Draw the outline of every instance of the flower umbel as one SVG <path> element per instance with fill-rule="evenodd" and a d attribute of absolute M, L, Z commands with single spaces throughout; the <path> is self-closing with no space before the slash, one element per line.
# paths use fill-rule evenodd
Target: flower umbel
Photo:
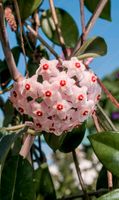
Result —
<path fill-rule="evenodd" d="M 89 117 L 90 117 L 95 109 L 96 104 L 99 100 L 101 95 L 101 88 L 97 82 L 97 78 L 95 74 L 91 70 L 87 70 L 83 62 L 78 60 L 78 59 L 74 57 L 67 61 L 63 61 L 62 66 L 63 71 L 58 69 L 58 60 L 53 60 L 49 61 L 43 58 L 35 75 L 30 78 L 24 79 L 17 83 L 14 83 L 13 89 L 11 91 L 10 99 L 16 109 L 22 114 L 26 114 L 32 117 L 32 122 L 25 122 L 37 131 L 44 131 L 53 133 L 59 135 L 67 131 L 71 131 L 75 127 L 79 125 L 85 121 Z M 39 75 L 42 76 L 43 81 L 41 83 L 37 81 Z M 39 99 L 41 101 L 36 101 Z"/>

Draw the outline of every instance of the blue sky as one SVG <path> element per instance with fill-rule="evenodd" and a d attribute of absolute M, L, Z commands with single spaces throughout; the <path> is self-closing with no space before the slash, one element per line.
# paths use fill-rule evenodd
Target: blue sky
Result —
<path fill-rule="evenodd" d="M 119 1 L 115 0 L 111 0 L 112 7 L 111 12 L 112 18 L 112 22 L 108 22 L 108 21 L 102 19 L 98 19 L 94 27 L 91 31 L 89 35 L 89 37 L 96 36 L 100 36 L 104 38 L 106 42 L 108 47 L 108 51 L 106 56 L 101 57 L 97 58 L 92 62 L 91 67 L 98 76 L 102 78 L 105 75 L 110 73 L 116 68 L 119 66 L 119 40 L 119 10 L 118 12 L 119 6 Z M 80 19 L 79 4 L 79 0 L 54 0 L 56 6 L 64 9 L 70 13 L 75 20 L 79 29 L 80 33 L 81 32 Z M 13 31 L 12 33 L 9 27 L 8 28 L 8 33 L 10 41 L 10 44 L 11 48 L 16 45 L 15 37 Z M 23 72 L 24 66 L 24 60 L 22 55 L 21 58 L 19 62 L 19 68 L 21 72 Z M 91 14 L 85 7 L 85 20 L 87 24 L 87 22 L 91 15 Z M 48 0 L 44 0 L 44 2 L 42 6 L 42 8 L 47 9 L 49 8 L 49 2 Z M 4 57 L 0 44 L 0 59 Z M 56 45 L 56 51 L 60 52 L 59 51 L 59 49 Z M 43 37 L 45 36 L 41 33 Z"/>
<path fill-rule="evenodd" d="M 105 20 L 99 19 L 97 21 L 94 27 L 91 31 L 89 35 L 89 37 L 96 36 L 100 36 L 104 38 L 107 44 L 108 48 L 108 50 L 107 55 L 99 58 L 96 58 L 91 65 L 91 67 L 99 77 L 103 77 L 105 75 L 110 73 L 116 68 L 119 66 L 119 40 L 119 1 L 115 0 L 112 0 L 111 3 L 112 8 L 111 11 L 112 18 L 112 22 L 109 22 Z M 67 11 L 72 15 L 76 22 L 80 32 L 81 32 L 80 19 L 79 4 L 79 0 L 54 0 L 56 6 L 64 9 Z M 10 30 L 8 26 L 8 32 L 10 40 L 10 44 L 12 48 L 16 43 L 14 35 L 14 33 L 10 31 Z M 91 14 L 85 7 L 85 21 L 87 22 L 91 15 Z M 22 56 L 19 63 L 19 68 L 21 72 L 24 67 L 24 61 Z M 44 2 L 42 6 L 42 8 L 46 9 L 50 7 L 49 6 L 48 0 L 44 0 Z M 0 46 L 0 58 L 3 58 L 3 54 Z M 56 50 L 58 51 L 58 49 L 56 46 Z M 22 64 L 22 68 L 21 70 L 21 66 Z"/>
<path fill-rule="evenodd" d="M 96 58 L 91 65 L 91 67 L 99 77 L 102 77 L 107 74 L 111 73 L 113 70 L 119 66 L 119 22 L 119 1 L 117 0 L 112 0 L 111 3 L 112 10 L 111 8 L 112 23 L 102 19 L 98 19 L 94 27 L 91 31 L 89 35 L 89 37 L 96 36 L 100 36 L 104 38 L 107 44 L 108 48 L 108 50 L 107 55 L 99 58 Z M 54 0 L 55 4 L 57 7 L 61 7 L 66 10 L 72 15 L 76 22 L 79 28 L 79 29 L 81 33 L 80 19 L 79 4 L 79 0 Z M 91 15 L 91 14 L 85 7 L 85 21 L 87 22 Z M 47 7 L 48 9 L 48 3 L 45 1 L 44 7 L 46 8 Z"/>

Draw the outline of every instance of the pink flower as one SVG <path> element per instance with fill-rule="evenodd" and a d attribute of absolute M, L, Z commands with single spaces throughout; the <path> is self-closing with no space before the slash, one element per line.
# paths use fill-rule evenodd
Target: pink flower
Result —
<path fill-rule="evenodd" d="M 59 74 L 59 70 L 57 68 L 58 61 L 56 60 L 49 61 L 44 58 L 41 60 L 41 62 L 37 71 L 36 72 L 37 75 L 42 75 L 44 80 L 49 80 L 50 77 L 55 77 Z"/>
<path fill-rule="evenodd" d="M 10 93 L 10 99 L 16 109 L 22 114 L 26 114 L 32 117 L 32 122 L 26 122 L 26 124 L 37 131 L 44 131 L 58 135 L 62 134 L 63 132 L 72 131 L 74 127 L 80 126 L 81 124 L 91 116 L 95 109 L 96 105 L 100 98 L 101 94 L 101 89 L 97 81 L 96 75 L 90 70 L 86 70 L 85 65 L 75 57 L 68 61 L 63 61 L 63 63 L 58 70 L 58 61 L 56 60 L 49 61 L 43 58 L 39 67 L 35 75 L 30 78 L 24 79 L 14 84 L 13 88 Z M 43 79 L 41 83 L 37 81 L 39 81 L 39 75 Z"/>
<path fill-rule="evenodd" d="M 87 94 L 88 88 L 84 86 L 83 87 L 79 87 L 75 85 L 71 88 L 73 88 L 73 92 L 72 101 L 74 106 L 79 107 L 80 107 L 83 103 L 84 105 L 87 100 Z"/>
<path fill-rule="evenodd" d="M 57 88 L 59 91 L 64 93 L 68 95 L 73 95 L 72 87 L 75 83 L 75 80 L 69 77 L 65 71 L 61 72 L 60 72 L 58 76 L 50 79 L 51 83 L 56 83 L 54 84 L 58 87 Z"/>
<path fill-rule="evenodd" d="M 88 87 L 89 89 L 92 85 L 96 85 L 97 83 L 97 78 L 95 74 L 90 70 L 91 71 L 83 71 L 82 75 L 82 79 L 80 80 L 79 84 L 81 87 L 84 86 Z"/>
<path fill-rule="evenodd" d="M 42 94 L 42 84 L 38 82 L 37 81 L 37 76 L 35 75 L 30 78 L 26 79 L 22 81 L 21 89 L 21 93 L 22 95 L 27 97 L 30 96 L 33 98 L 38 98 L 36 97 L 42 96 L 43 92 Z"/>
<path fill-rule="evenodd" d="M 76 76 L 78 79 L 79 81 L 82 77 L 82 73 L 85 69 L 85 66 L 82 61 L 79 61 L 76 57 L 72 57 L 70 61 L 63 61 L 63 64 L 66 68 L 67 66 L 68 71 L 67 72 L 68 76 L 71 77 Z"/>
<path fill-rule="evenodd" d="M 61 119 L 65 119 L 67 115 L 67 111 L 71 108 L 70 102 L 69 104 L 66 100 L 59 100 L 61 101 L 56 101 L 58 102 L 54 104 L 53 109 L 54 114 L 55 114 Z"/>

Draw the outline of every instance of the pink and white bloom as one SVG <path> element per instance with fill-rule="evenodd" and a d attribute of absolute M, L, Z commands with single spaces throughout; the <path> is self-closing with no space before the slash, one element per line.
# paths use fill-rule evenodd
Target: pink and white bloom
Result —
<path fill-rule="evenodd" d="M 17 83 L 14 83 L 13 87 L 10 93 L 10 99 L 14 106 L 21 114 L 25 114 L 29 115 L 33 120 L 25 123 L 29 126 L 37 131 L 44 131 L 58 135 L 62 134 L 63 132 L 72 131 L 73 129 L 81 124 L 91 116 L 95 109 L 96 105 L 100 98 L 101 94 L 101 89 L 97 81 L 97 77 L 91 70 L 87 70 L 84 66 L 83 61 L 79 61 L 77 58 L 73 57 L 68 61 L 63 61 L 62 65 L 58 69 L 58 61 L 56 60 L 49 61 L 45 59 L 42 59 L 39 67 L 37 70 L 35 75 L 30 78 L 25 79 L 25 78 Z M 42 82 L 38 82 L 39 75 L 43 78 Z"/>
<path fill-rule="evenodd" d="M 66 67 L 68 71 L 67 72 L 68 76 L 71 77 L 75 76 L 79 79 L 77 80 L 80 80 L 82 79 L 82 73 L 85 69 L 85 66 L 81 60 L 79 61 L 76 57 L 72 57 L 70 61 L 63 61 L 63 66 L 65 66 Z"/>
<path fill-rule="evenodd" d="M 58 61 L 56 60 L 49 61 L 44 58 L 43 58 L 40 63 L 40 65 L 36 72 L 37 75 L 42 75 L 44 80 L 49 80 L 50 77 L 55 77 L 59 74 L 59 70 L 57 68 Z"/>

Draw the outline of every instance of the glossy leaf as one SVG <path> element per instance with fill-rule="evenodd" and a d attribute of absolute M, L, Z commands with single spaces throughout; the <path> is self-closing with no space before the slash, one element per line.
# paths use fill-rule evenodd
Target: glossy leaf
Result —
<path fill-rule="evenodd" d="M 25 159 L 19 155 L 18 156 L 14 156 L 12 157 L 7 161 L 6 162 L 3 171 L 1 179 L 1 199 L 4 200 L 34 200 L 35 195 L 35 191 L 33 185 L 33 170 L 29 162 Z"/>
<path fill-rule="evenodd" d="M 18 133 L 14 133 L 8 134 L 6 131 L 4 134 L 0 139 L 0 173 L 1 175 L 1 171 L 4 164 L 6 158 L 11 147 L 11 146 L 16 139 L 24 133 L 25 129 L 20 130 Z"/>
<path fill-rule="evenodd" d="M 74 20 L 71 15 L 62 9 L 58 8 L 56 8 L 56 11 L 60 28 L 61 28 L 62 35 L 64 39 L 65 43 L 67 47 L 74 47 L 78 39 L 78 36 L 79 34 L 77 26 Z M 56 30 L 51 14 L 51 12 L 52 11 L 48 10 L 42 13 L 41 22 L 41 26 L 43 31 L 50 40 L 59 45 L 60 45 Z"/>
<path fill-rule="evenodd" d="M 13 118 L 14 114 L 14 110 L 13 106 L 9 100 L 8 99 L 4 105 L 4 115 L 3 126 L 6 127 L 10 124 Z"/>
<path fill-rule="evenodd" d="M 89 138 L 89 139 L 91 143 L 95 153 L 104 166 L 116 176 L 119 177 L 119 133 L 117 132 L 103 132 L 99 134 L 90 135 Z"/>
<path fill-rule="evenodd" d="M 76 148 L 77 148 L 77 147 L 82 141 L 85 134 L 85 123 L 78 128 L 74 128 L 73 131 L 65 133 L 64 132 L 61 136 L 57 136 L 53 134 L 49 133 L 44 133 L 44 137 L 47 143 L 54 151 L 59 150 L 62 152 L 66 153 L 70 152 Z"/>
<path fill-rule="evenodd" d="M 108 0 L 107 3 L 104 8 L 100 16 L 100 18 L 102 18 L 106 20 L 111 21 L 111 0 Z M 88 10 L 92 13 L 94 13 L 95 10 L 100 0 L 90 0 L 92 1 L 88 0 L 85 0 L 84 3 L 84 4 Z"/>
<path fill-rule="evenodd" d="M 56 196 L 54 187 L 50 173 L 48 169 L 48 167 L 46 163 L 45 163 L 41 165 L 38 169 L 34 171 L 34 179 L 33 179 L 34 181 L 36 194 L 37 200 L 39 199 L 40 200 L 40 197 L 43 197 L 43 200 L 50 200 L 48 199 L 56 200 Z"/>
<path fill-rule="evenodd" d="M 20 12 L 21 20 L 23 21 L 27 18 L 32 14 L 33 14 L 33 13 L 38 7 L 42 2 L 42 0 L 34 0 L 36 1 L 30 0 L 18 0 L 18 3 Z"/>
<path fill-rule="evenodd" d="M 96 190 L 97 190 L 104 188 L 108 188 L 108 182 L 107 175 L 107 171 L 105 167 L 103 166 L 99 174 L 96 185 Z"/>
<path fill-rule="evenodd" d="M 0 84 L 1 84 L 3 89 L 7 86 L 11 79 L 11 77 L 7 64 L 5 58 L 4 60 L 0 62 Z M 17 47 L 12 48 L 12 50 L 11 50 L 13 54 L 16 65 L 18 65 L 18 63 L 21 51 L 20 47 L 16 46 Z"/>
<path fill-rule="evenodd" d="M 114 190 L 96 199 L 99 200 L 119 200 L 119 189 L 115 189 L 117 190 Z"/>
<path fill-rule="evenodd" d="M 76 53 L 75 56 L 79 58 L 79 59 L 83 59 L 89 57 L 93 57 L 102 56 L 106 54 L 107 52 L 107 47 L 106 43 L 104 39 L 98 36 L 99 37 L 94 37 L 87 40 L 85 42 L 81 47 Z"/>

